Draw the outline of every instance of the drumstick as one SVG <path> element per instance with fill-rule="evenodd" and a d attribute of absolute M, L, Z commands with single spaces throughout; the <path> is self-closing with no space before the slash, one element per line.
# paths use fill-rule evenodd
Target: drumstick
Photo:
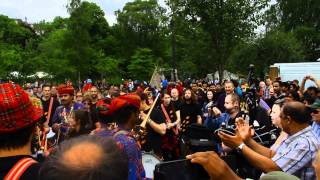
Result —
<path fill-rule="evenodd" d="M 158 99 L 160 95 L 160 92 L 155 99 L 152 105 L 147 114 L 145 119 L 144 119 L 140 125 L 141 127 L 145 128 L 146 126 L 147 121 L 149 118 L 154 107 L 155 107 L 155 103 L 156 104 Z"/>

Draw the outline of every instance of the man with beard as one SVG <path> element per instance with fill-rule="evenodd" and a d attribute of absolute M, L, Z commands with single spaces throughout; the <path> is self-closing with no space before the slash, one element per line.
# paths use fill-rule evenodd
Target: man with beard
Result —
<path fill-rule="evenodd" d="M 217 107 L 221 112 L 225 112 L 225 110 L 226 110 L 224 105 L 225 103 L 225 99 L 228 94 L 234 93 L 234 83 L 233 85 L 232 81 L 226 81 L 224 85 L 224 87 L 225 93 L 222 93 L 218 98 L 217 103 Z"/>
<path fill-rule="evenodd" d="M 165 119 L 163 115 L 159 109 L 155 108 L 153 108 L 151 113 L 149 119 L 147 120 L 146 131 L 147 132 L 146 143 L 142 144 L 142 149 L 147 152 L 153 151 L 158 157 L 162 158 L 161 146 L 162 142 L 162 136 L 167 133 L 166 132 L 166 128 L 167 128 Z M 146 117 L 146 116 L 150 110 L 151 106 L 146 103 L 148 98 L 148 97 L 145 93 L 141 93 L 137 95 L 139 95 L 141 99 L 140 112 L 140 116 L 143 121 Z"/>
<path fill-rule="evenodd" d="M 58 107 L 55 112 L 53 118 L 53 131 L 57 133 L 61 130 L 62 133 L 68 133 L 66 132 L 69 127 L 69 118 L 71 118 L 74 112 L 79 109 L 83 109 L 84 108 L 83 104 L 79 103 L 73 101 L 74 97 L 74 88 L 71 86 L 67 86 L 63 84 L 57 88 L 60 98 L 61 102 L 61 106 Z"/>
<path fill-rule="evenodd" d="M 44 115 L 46 119 L 46 121 L 45 125 L 50 127 L 52 126 L 52 122 L 53 114 L 54 114 L 57 107 L 60 106 L 60 105 L 56 98 L 52 97 L 51 96 L 51 89 L 50 85 L 46 84 L 44 85 L 43 85 L 42 89 L 43 93 L 42 91 L 43 97 L 42 95 L 41 100 L 44 112 Z M 50 112 L 49 111 L 50 108 Z M 50 115 L 48 114 L 50 113 Z M 48 117 L 49 116 L 51 117 Z"/>
<path fill-rule="evenodd" d="M 95 108 L 95 105 L 98 101 L 99 100 L 98 95 L 99 91 L 98 93 L 98 90 L 96 86 L 92 86 L 90 90 L 92 100 L 92 104 Z"/>
<path fill-rule="evenodd" d="M 240 111 L 240 99 L 238 95 L 234 93 L 230 94 L 228 94 L 225 99 L 225 103 L 224 106 L 226 111 L 225 113 L 221 113 L 221 112 L 217 107 L 213 107 L 212 110 L 211 115 L 207 118 L 204 125 L 210 129 L 215 130 L 221 127 L 222 123 L 224 123 L 227 125 L 231 126 L 235 125 L 235 122 L 236 118 L 245 116 L 244 118 L 248 123 L 249 121 L 249 116 L 247 116 L 244 112 Z"/>
<path fill-rule="evenodd" d="M 184 91 L 183 102 L 180 108 L 181 122 L 181 133 L 184 134 L 188 126 L 194 123 L 200 124 L 201 126 L 202 122 L 201 115 L 202 113 L 201 108 L 197 103 L 196 98 L 194 94 L 191 89 L 187 89 Z"/>
<path fill-rule="evenodd" d="M 160 106 L 162 113 L 166 119 L 166 123 L 167 129 L 166 133 L 162 138 L 162 145 L 161 145 L 163 157 L 165 161 L 174 160 L 179 158 L 179 145 L 177 135 L 178 137 L 178 129 L 177 127 L 179 123 L 180 125 L 180 110 L 177 111 L 174 107 L 174 106 L 171 102 L 171 98 L 169 94 L 165 93 L 164 93 L 162 98 L 162 102 L 163 102 Z"/>
<path fill-rule="evenodd" d="M 281 81 L 277 81 L 273 82 L 273 87 L 274 95 L 273 95 L 277 101 L 278 98 L 279 100 L 279 98 L 281 94 L 281 86 L 280 88 L 281 84 Z"/>

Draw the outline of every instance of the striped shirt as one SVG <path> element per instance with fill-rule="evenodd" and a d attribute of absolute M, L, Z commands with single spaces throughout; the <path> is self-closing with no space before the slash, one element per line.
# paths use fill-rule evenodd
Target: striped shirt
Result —
<path fill-rule="evenodd" d="M 318 123 L 314 121 L 312 124 L 312 127 L 313 131 L 319 140 L 320 136 L 320 123 Z"/>
<path fill-rule="evenodd" d="M 279 148 L 277 149 L 276 153 L 272 159 L 277 165 L 283 171 L 289 174 L 295 175 L 301 179 L 316 179 L 315 171 L 312 165 L 313 160 L 315 159 L 317 150 L 320 144 L 310 126 L 290 136 L 280 144 Z"/>

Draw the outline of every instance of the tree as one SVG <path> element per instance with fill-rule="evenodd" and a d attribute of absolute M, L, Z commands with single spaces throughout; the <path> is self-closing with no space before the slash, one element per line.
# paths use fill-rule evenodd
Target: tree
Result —
<path fill-rule="evenodd" d="M 72 11 L 70 18 L 68 22 L 68 29 L 66 37 L 65 46 L 67 58 L 70 60 L 70 64 L 75 64 L 78 72 L 81 72 L 82 76 L 87 77 L 98 77 L 99 75 L 94 68 L 94 65 L 98 63 L 99 60 L 97 55 L 99 51 L 103 49 L 103 41 L 107 38 L 107 34 L 109 26 L 104 16 L 104 12 L 96 4 L 87 2 L 82 2 L 80 6 Z M 76 77 L 76 73 L 75 75 L 72 77 Z"/>
<path fill-rule="evenodd" d="M 319 15 L 320 7 L 320 1 L 316 0 L 278 0 L 277 4 L 273 5 L 272 13 L 274 18 L 268 18 L 268 24 L 273 24 L 274 20 L 277 19 L 278 23 L 269 30 L 280 30 L 286 32 L 294 32 L 295 37 L 301 42 L 306 55 L 303 61 L 314 61 L 320 57 L 320 37 L 319 33 L 320 29 L 320 13 Z"/>
<path fill-rule="evenodd" d="M 25 65 L 32 63 L 30 59 L 30 55 L 31 55 L 35 48 L 35 43 L 37 36 L 30 25 L 26 23 L 19 20 L 15 20 L 11 19 L 4 15 L 0 15 L 0 76 L 5 79 L 10 72 L 17 71 L 25 75 L 32 73 L 35 70 Z"/>
<path fill-rule="evenodd" d="M 46 37 L 51 33 L 56 30 L 61 29 L 67 29 L 67 24 L 68 20 L 67 18 L 63 18 L 59 16 L 58 16 L 54 18 L 53 22 L 49 22 L 43 21 L 45 20 L 33 24 L 33 28 L 37 34 L 39 34 L 40 37 Z"/>
<path fill-rule="evenodd" d="M 59 80 L 63 80 L 66 78 L 71 78 L 76 79 L 76 75 L 77 73 L 76 68 L 76 64 L 72 64 L 70 60 L 68 59 L 66 50 L 64 45 L 65 43 L 65 38 L 67 34 L 67 30 L 63 29 L 59 29 L 52 32 L 50 34 L 47 38 L 43 39 L 43 40 L 39 45 L 39 55 L 34 58 L 35 63 L 37 61 L 39 66 L 38 69 L 39 70 L 47 72 L 52 75 L 53 75 L 55 79 Z"/>
<path fill-rule="evenodd" d="M 262 75 L 261 79 L 265 77 L 264 76 L 268 71 L 268 67 L 275 63 L 284 62 L 297 62 L 301 61 L 304 57 L 304 55 L 301 43 L 296 39 L 293 33 L 287 33 L 279 31 L 269 33 L 264 37 L 262 37 L 251 42 L 241 44 L 237 46 L 230 57 L 232 59 L 228 62 L 231 62 L 230 66 L 231 66 L 233 70 L 241 74 L 247 74 L 245 67 L 249 67 L 250 64 L 254 64 L 255 66 L 257 76 L 258 75 Z M 238 65 L 241 64 L 241 66 Z"/>
<path fill-rule="evenodd" d="M 208 33 L 209 37 L 210 50 L 206 53 L 213 58 L 216 66 L 219 72 L 220 77 L 222 77 L 225 66 L 234 47 L 238 44 L 253 36 L 254 34 L 254 29 L 260 24 L 261 16 L 261 11 L 267 4 L 268 0 L 215 0 L 209 1 L 187 0 L 170 0 L 175 3 L 179 13 L 183 13 L 186 21 L 191 21 L 202 26 L 203 30 Z"/>
<path fill-rule="evenodd" d="M 21 50 L 18 46 L 10 45 L 12 46 L 5 45 L 2 43 L 0 43 L 0 79 L 6 79 L 9 75 L 10 73 L 14 71 L 18 71 L 19 72 L 22 68 L 22 63 Z"/>
<path fill-rule="evenodd" d="M 124 74 L 120 68 L 120 62 L 119 60 L 112 57 L 104 57 L 104 55 L 103 53 L 99 54 L 103 57 L 100 58 L 100 61 L 95 66 L 96 69 L 101 73 L 103 77 L 100 79 L 104 79 L 104 78 L 110 83 L 115 84 L 120 83 L 123 76 L 122 75 Z"/>
<path fill-rule="evenodd" d="M 131 61 L 129 65 L 128 66 L 129 73 L 131 76 L 132 77 L 139 80 L 148 80 L 150 79 L 156 65 L 154 55 L 152 54 L 152 50 L 151 50 L 147 48 L 139 48 L 141 49 L 137 49 L 134 54 L 131 58 Z"/>
<path fill-rule="evenodd" d="M 164 52 L 166 47 L 165 44 L 166 37 L 165 31 L 167 27 L 166 22 L 165 9 L 159 6 L 156 0 L 135 0 L 135 1 L 126 3 L 122 11 L 116 11 L 117 23 L 114 28 L 118 33 L 115 35 L 122 45 L 121 53 L 125 59 L 129 59 L 133 54 L 137 48 L 148 48 L 152 50 L 155 56 L 165 58 Z"/>

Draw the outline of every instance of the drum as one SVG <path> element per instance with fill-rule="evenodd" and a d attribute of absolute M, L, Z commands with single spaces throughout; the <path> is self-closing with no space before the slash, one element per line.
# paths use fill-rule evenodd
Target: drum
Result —
<path fill-rule="evenodd" d="M 153 179 L 154 175 L 155 166 L 162 161 L 155 155 L 156 154 L 145 152 L 143 152 L 142 155 L 142 163 L 146 174 L 146 178 Z"/>

